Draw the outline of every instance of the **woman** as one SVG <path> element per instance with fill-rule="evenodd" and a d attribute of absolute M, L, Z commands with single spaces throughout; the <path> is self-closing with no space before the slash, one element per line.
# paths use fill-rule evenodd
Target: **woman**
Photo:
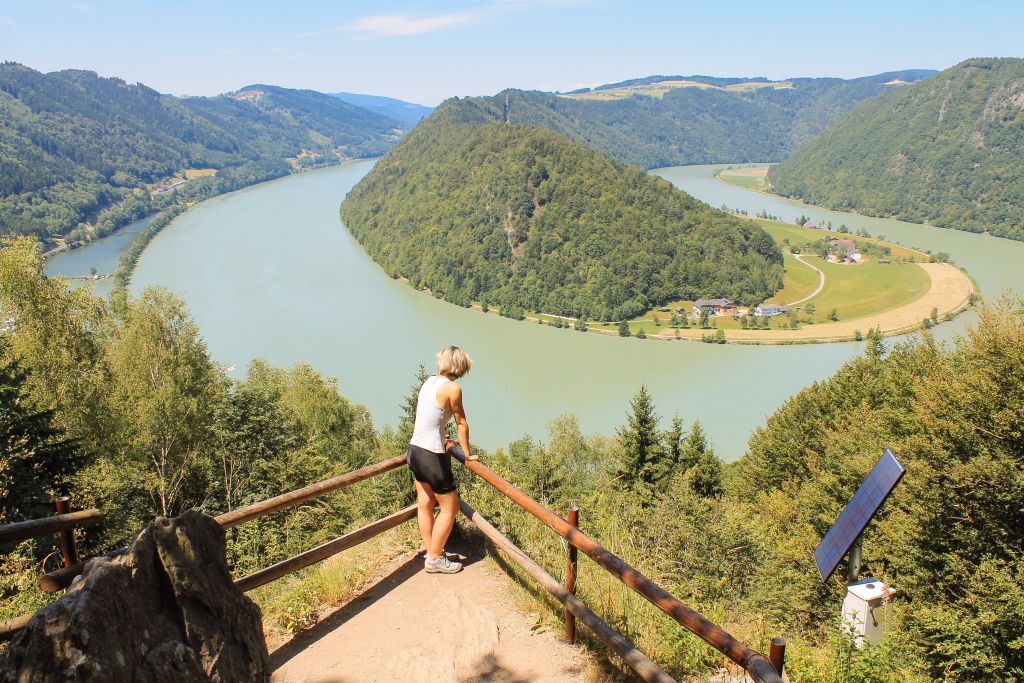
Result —
<path fill-rule="evenodd" d="M 456 420 L 459 442 L 468 460 L 478 460 L 471 452 L 469 442 L 469 428 L 462 403 L 462 389 L 455 381 L 470 371 L 471 359 L 459 347 L 451 346 L 437 353 L 437 374 L 426 379 L 418 395 L 413 435 L 410 441 L 407 461 L 416 481 L 418 524 L 426 548 L 425 571 L 432 573 L 456 573 L 462 569 L 462 563 L 450 559 L 444 548 L 460 506 L 451 466 L 451 456 L 445 452 L 449 441 L 445 436 L 446 425 L 453 416 Z M 440 511 L 436 519 L 432 516 L 435 505 L 439 505 Z"/>

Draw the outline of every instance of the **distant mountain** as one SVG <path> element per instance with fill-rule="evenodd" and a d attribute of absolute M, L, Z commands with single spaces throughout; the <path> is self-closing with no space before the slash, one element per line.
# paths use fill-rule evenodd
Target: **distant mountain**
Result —
<path fill-rule="evenodd" d="M 758 225 L 714 210 L 663 181 L 553 132 L 532 126 L 455 122 L 464 102 L 448 101 L 389 152 L 349 194 L 341 208 L 346 226 L 374 259 L 392 276 L 405 276 L 414 287 L 427 286 L 434 295 L 461 305 L 481 300 L 514 318 L 529 310 L 601 320 L 626 320 L 668 300 L 724 295 L 745 303 L 757 303 L 782 287 L 782 252 Z"/>
<path fill-rule="evenodd" d="M 257 84 L 222 96 L 179 98 L 161 94 L 141 84 L 131 85 L 117 78 L 102 78 L 89 71 L 71 70 L 45 74 L 15 63 L 0 64 L 0 234 L 35 234 L 48 243 L 65 235 L 104 208 L 130 199 L 139 211 L 144 210 L 151 185 L 190 168 L 228 169 L 254 164 L 260 165 L 235 174 L 235 182 L 288 173 L 287 158 L 298 164 L 321 163 L 342 157 L 364 157 L 382 154 L 408 129 L 408 125 L 320 93 Z"/>
<path fill-rule="evenodd" d="M 435 108 L 387 97 L 341 92 L 328 94 L 334 97 L 376 113 L 383 115 L 402 122 L 412 127 L 432 112 Z"/>
<path fill-rule="evenodd" d="M 470 123 L 503 122 L 544 127 L 598 149 L 622 161 L 647 169 L 670 165 L 756 161 L 780 161 L 863 100 L 926 77 L 934 71 L 909 70 L 847 80 L 832 78 L 801 78 L 775 82 L 762 78 L 714 78 L 699 76 L 653 76 L 571 93 L 551 93 L 508 90 L 491 97 L 455 98 L 443 114 L 454 121 Z"/>
<path fill-rule="evenodd" d="M 774 190 L 815 204 L 972 231 L 987 230 L 1001 236 L 1024 240 L 1024 59 L 970 59 L 927 80 L 904 87 L 864 103 L 768 174 Z"/>

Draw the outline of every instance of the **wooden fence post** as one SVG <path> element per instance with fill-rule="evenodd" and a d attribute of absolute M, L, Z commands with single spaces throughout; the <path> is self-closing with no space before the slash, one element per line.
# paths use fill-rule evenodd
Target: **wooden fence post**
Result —
<path fill-rule="evenodd" d="M 78 562 L 78 557 L 74 532 L 74 528 L 61 531 L 61 549 L 64 567 L 70 567 Z M 70 500 L 68 496 L 61 496 L 54 499 L 54 505 L 57 514 L 66 514 L 71 512 L 70 505 Z"/>
<path fill-rule="evenodd" d="M 780 676 L 782 675 L 784 667 L 785 657 L 786 640 L 781 637 L 774 637 L 771 642 L 769 654 L 769 660 Z"/>
<path fill-rule="evenodd" d="M 569 542 L 568 547 L 566 578 L 566 588 L 569 593 L 575 594 L 576 589 L 577 563 L 577 548 Z M 576 619 L 570 610 L 565 609 L 565 622 L 564 639 L 570 644 L 574 644 L 576 637 Z M 573 504 L 568 511 L 568 523 L 577 529 L 579 525 L 579 507 Z"/>

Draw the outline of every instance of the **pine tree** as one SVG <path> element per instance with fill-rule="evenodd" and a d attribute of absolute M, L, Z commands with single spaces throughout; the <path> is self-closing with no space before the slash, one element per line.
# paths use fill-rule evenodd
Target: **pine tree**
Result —
<path fill-rule="evenodd" d="M 717 497 L 725 491 L 722 482 L 722 467 L 720 461 L 709 444 L 702 426 L 699 421 L 695 421 L 681 448 L 679 469 L 686 472 L 686 477 L 693 491 L 702 497 Z"/>
<path fill-rule="evenodd" d="M 404 398 L 400 406 L 401 413 L 398 426 L 398 443 L 407 443 L 412 436 L 414 426 L 416 409 L 419 392 L 423 384 L 429 375 L 424 365 L 420 364 L 417 371 L 415 381 L 410 387 L 409 391 Z"/>
<path fill-rule="evenodd" d="M 631 334 L 627 320 L 622 320 L 619 325 L 618 332 L 619 336 L 624 337 L 629 337 Z"/>
<path fill-rule="evenodd" d="M 636 492 L 650 494 L 654 483 L 664 467 L 663 462 L 665 452 L 660 441 L 657 427 L 658 420 L 652 398 L 643 384 L 631 402 L 631 410 L 627 417 L 627 423 L 618 429 L 618 439 L 623 449 L 622 466 L 620 473 L 621 481 L 625 487 Z"/>
<path fill-rule="evenodd" d="M 678 468 L 682 458 L 684 442 L 684 421 L 677 415 L 672 418 L 670 429 L 662 434 L 663 456 L 658 463 L 657 469 L 654 473 L 656 481 L 665 482 Z"/>

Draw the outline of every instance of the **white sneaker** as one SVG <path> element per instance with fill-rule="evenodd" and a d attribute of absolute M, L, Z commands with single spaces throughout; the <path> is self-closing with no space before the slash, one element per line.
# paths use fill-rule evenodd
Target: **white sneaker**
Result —
<path fill-rule="evenodd" d="M 437 559 L 433 560 L 425 557 L 424 565 L 426 573 L 439 573 L 452 574 L 461 571 L 463 567 L 462 563 L 450 560 L 447 555 L 443 554 Z"/>

